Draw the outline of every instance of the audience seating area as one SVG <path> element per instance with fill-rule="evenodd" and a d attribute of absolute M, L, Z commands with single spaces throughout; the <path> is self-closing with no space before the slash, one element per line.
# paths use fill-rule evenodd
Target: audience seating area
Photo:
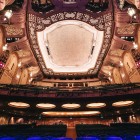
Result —
<path fill-rule="evenodd" d="M 140 124 L 136 123 L 113 123 L 109 126 L 100 124 L 79 124 L 75 126 L 77 134 L 77 136 L 76 140 L 140 140 Z M 66 125 L 40 125 L 36 126 L 35 124 L 16 124 L 14 125 L 1 125 L 0 128 L 0 140 L 73 140 L 72 138 L 66 137 L 66 133 L 67 127 Z"/>
<path fill-rule="evenodd" d="M 66 133 L 67 127 L 66 125 L 40 125 L 36 126 L 35 124 L 17 124 L 15 125 L 1 125 L 0 128 L 0 136 L 6 136 L 4 135 L 11 136 L 16 136 L 17 134 L 19 135 L 26 136 L 26 137 L 34 135 L 39 136 L 45 136 L 60 137 L 65 137 Z"/>
<path fill-rule="evenodd" d="M 90 124 L 92 125 L 86 124 L 80 124 L 76 125 L 77 138 L 78 137 L 83 137 L 87 136 L 89 137 L 94 136 L 98 136 L 103 137 L 110 136 L 114 135 L 113 136 L 123 137 L 130 136 L 135 136 L 140 134 L 140 124 L 134 123 L 113 123 L 111 124 L 109 125 L 111 126 L 108 126 L 100 124 Z M 80 140 L 79 138 L 78 140 Z"/>

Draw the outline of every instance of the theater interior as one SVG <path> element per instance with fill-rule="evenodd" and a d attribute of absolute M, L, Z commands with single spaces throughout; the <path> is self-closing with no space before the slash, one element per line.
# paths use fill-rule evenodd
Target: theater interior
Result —
<path fill-rule="evenodd" d="M 0 140 L 78 140 L 140 140 L 140 0 L 0 0 Z"/>

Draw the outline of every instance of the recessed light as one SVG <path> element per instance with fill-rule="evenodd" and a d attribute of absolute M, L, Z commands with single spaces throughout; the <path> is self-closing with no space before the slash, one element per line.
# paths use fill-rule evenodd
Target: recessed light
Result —
<path fill-rule="evenodd" d="M 30 105 L 26 103 L 22 102 L 11 102 L 7 104 L 11 107 L 20 108 L 26 108 L 30 107 Z"/>
<path fill-rule="evenodd" d="M 64 104 L 63 103 L 62 108 L 69 109 L 76 109 L 80 107 L 80 105 L 78 104 L 72 103 L 70 104 L 69 102 L 68 104 Z"/>
<path fill-rule="evenodd" d="M 129 106 L 135 103 L 132 101 L 117 101 L 119 102 L 115 102 L 111 105 L 113 106 L 116 107 L 122 107 Z"/>
<path fill-rule="evenodd" d="M 91 116 L 98 115 L 101 113 L 98 111 L 79 111 L 75 112 L 42 112 L 42 115 L 49 116 Z"/>
<path fill-rule="evenodd" d="M 51 109 L 57 107 L 53 104 L 47 103 L 40 103 L 36 105 L 37 108 L 46 109 Z"/>
<path fill-rule="evenodd" d="M 89 103 L 91 104 L 87 104 L 86 107 L 89 108 L 101 108 L 106 106 L 106 104 L 104 103 Z"/>

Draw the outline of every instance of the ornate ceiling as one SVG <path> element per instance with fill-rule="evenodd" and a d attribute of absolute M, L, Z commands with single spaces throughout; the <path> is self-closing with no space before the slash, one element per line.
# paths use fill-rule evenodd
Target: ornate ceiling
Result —
<path fill-rule="evenodd" d="M 45 80 L 48 76 L 51 77 L 70 77 L 81 76 L 81 78 L 87 76 L 94 78 L 101 78 L 103 74 L 108 80 L 108 78 L 105 74 L 112 73 L 114 66 L 117 67 L 121 62 L 124 53 L 131 50 L 133 46 L 133 42 L 128 40 L 128 38 L 139 43 L 139 39 L 136 39 L 139 30 L 137 30 L 138 24 L 130 24 L 132 19 L 135 23 L 139 22 L 138 16 L 133 19 L 128 15 L 127 10 L 129 6 L 134 7 L 134 3 L 138 8 L 138 3 L 134 1 L 118 2 L 115 0 L 113 2 L 108 0 L 104 1 L 93 1 L 83 0 L 82 2 L 78 0 L 73 3 L 66 2 L 54 0 L 45 2 L 43 1 L 38 2 L 33 0 L 28 1 L 7 1 L 2 1 L 2 8 L 0 19 L 1 17 L 2 30 L 4 38 L 8 39 L 11 38 L 16 38 L 19 40 L 15 42 L 8 43 L 8 50 L 13 53 L 18 53 L 18 56 L 22 62 L 23 67 L 38 67 L 39 71 L 35 71 L 35 75 L 41 75 L 41 79 Z M 3 16 L 4 12 L 9 9 L 13 9 L 13 16 L 9 20 Z M 27 51 L 30 55 L 19 55 L 18 51 Z M 9 6 L 5 5 L 12 4 Z M 2 42 L 5 44 L 5 41 Z"/>
<path fill-rule="evenodd" d="M 30 112 L 34 112 L 32 116 L 39 115 L 43 112 L 46 113 L 41 108 L 53 107 L 50 113 L 46 112 L 47 116 L 57 116 L 63 113 L 67 116 L 72 115 L 73 111 L 65 113 L 68 109 L 61 107 L 65 104 L 70 106 L 74 104 L 78 105 L 79 117 L 81 112 L 82 111 L 98 111 L 105 115 L 108 111 L 110 116 L 116 111 L 112 105 L 114 102 L 131 100 L 135 102 L 128 110 L 130 114 L 134 111 L 139 112 L 139 84 L 129 84 L 125 86 L 119 84 L 126 83 L 135 83 L 140 81 L 139 67 L 140 59 L 139 49 L 140 43 L 140 30 L 139 25 L 140 21 L 139 6 L 138 1 L 130 0 L 123 1 L 119 0 L 94 0 L 90 1 L 86 0 L 76 0 L 73 2 L 69 1 L 49 0 L 46 1 L 42 0 L 0 0 L 0 68 L 0 84 L 12 84 L 10 85 L 3 85 L 0 87 L 1 93 L 0 106 L 2 110 L 1 113 L 9 112 L 10 115 L 17 111 L 20 115 L 30 114 Z M 30 104 L 29 110 L 23 110 L 23 114 L 21 114 L 13 107 L 7 105 L 11 103 L 9 102 L 26 103 Z M 134 8 L 136 13 L 131 17 L 128 12 L 129 8 Z M 94 108 L 94 103 L 103 103 L 103 107 L 99 108 Z M 7 18 L 4 13 L 13 11 L 11 17 Z M 126 112 L 122 109 L 123 115 Z M 107 86 L 102 86 L 105 84 L 110 84 Z M 61 110 L 60 114 L 56 111 Z M 8 96 L 8 100 L 4 97 Z M 73 116 L 77 116 L 76 112 Z M 118 98 L 114 97 L 115 94 Z M 134 94 L 136 98 L 134 100 Z M 138 90 L 133 90 L 135 88 Z"/>
<path fill-rule="evenodd" d="M 17 63 L 20 68 L 17 72 L 24 68 L 28 70 L 30 74 L 35 76 L 30 79 L 30 82 L 35 81 L 46 81 L 57 78 L 61 80 L 70 79 L 76 80 L 76 78 L 84 80 L 93 80 L 98 79 L 98 81 L 107 80 L 111 82 L 110 79 L 113 74 L 114 69 L 123 65 L 123 58 L 125 53 L 131 53 L 134 43 L 139 44 L 139 14 L 138 3 L 135 1 L 121 1 L 113 0 L 99 1 L 77 0 L 73 3 L 69 2 L 54 0 L 45 2 L 43 1 L 36 1 L 32 0 L 26 1 L 11 0 L 7 1 L 2 1 L 0 17 L 1 29 L 1 54 L 4 53 L 2 49 L 7 49 L 11 54 L 15 54 L 18 58 Z M 128 10 L 131 7 L 137 11 L 134 17 L 129 17 Z M 10 19 L 6 18 L 5 13 L 9 10 L 13 10 L 12 15 Z"/>

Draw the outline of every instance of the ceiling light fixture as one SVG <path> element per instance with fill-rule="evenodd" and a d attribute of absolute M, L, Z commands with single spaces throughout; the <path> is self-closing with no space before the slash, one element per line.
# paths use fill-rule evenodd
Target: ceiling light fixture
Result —
<path fill-rule="evenodd" d="M 80 107 L 80 105 L 79 104 L 71 103 L 67 103 L 69 104 L 64 104 L 60 107 L 67 109 L 76 109 Z"/>
<path fill-rule="evenodd" d="M 119 102 L 115 102 L 111 105 L 113 106 L 116 107 L 122 107 L 129 106 L 135 103 L 132 101 L 117 101 Z"/>
<path fill-rule="evenodd" d="M 89 103 L 91 104 L 87 104 L 86 107 L 89 108 L 101 108 L 106 106 L 106 104 L 104 103 Z"/>
<path fill-rule="evenodd" d="M 42 115 L 49 116 L 92 116 L 101 114 L 101 112 L 97 111 L 79 111 L 75 112 L 42 112 Z"/>
<path fill-rule="evenodd" d="M 7 104 L 11 107 L 20 108 L 26 108 L 30 107 L 30 105 L 26 103 L 22 102 L 11 102 Z"/>
<path fill-rule="evenodd" d="M 40 103 L 36 105 L 37 108 L 44 109 L 52 109 L 56 107 L 56 105 L 48 103 Z"/>

